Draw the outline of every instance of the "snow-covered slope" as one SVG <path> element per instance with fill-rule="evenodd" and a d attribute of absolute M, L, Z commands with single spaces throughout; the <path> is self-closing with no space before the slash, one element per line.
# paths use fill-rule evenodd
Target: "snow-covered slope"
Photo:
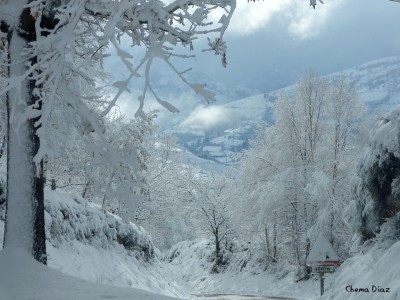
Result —
<path fill-rule="evenodd" d="M 123 221 L 119 217 L 103 211 L 96 205 L 88 202 L 83 198 L 46 190 L 45 196 L 46 204 L 46 233 L 47 239 L 48 265 L 52 268 L 75 277 L 75 279 L 47 270 L 30 262 L 27 268 L 13 266 L 15 273 L 6 272 L 1 262 L 0 275 L 2 284 L 11 280 L 5 281 L 1 278 L 12 276 L 21 276 L 26 272 L 32 275 L 37 269 L 45 278 L 37 284 L 57 287 L 57 293 L 68 289 L 68 285 L 60 283 L 57 280 L 46 282 L 47 278 L 63 278 L 82 291 L 87 283 L 79 283 L 83 280 L 107 286 L 105 288 L 92 284 L 87 285 L 96 289 L 105 292 L 112 286 L 126 287 L 144 290 L 148 292 L 183 298 L 187 296 L 178 285 L 170 280 L 170 270 L 158 260 L 157 249 L 154 248 L 151 238 L 144 229 Z M 86 298 L 78 298 L 65 296 L 52 298 L 50 291 L 48 296 L 41 298 L 40 289 L 37 289 L 33 283 L 29 283 L 28 290 L 37 293 L 37 299 L 107 299 L 90 295 Z M 150 296 L 134 298 L 129 298 L 136 294 L 127 290 L 121 293 L 126 298 L 115 298 L 119 299 L 159 299 Z M 12 253 L 1 253 L 2 261 L 13 259 Z M 8 291 L 15 283 L 10 284 L 10 288 L 0 284 L 0 291 Z M 2 241 L 4 223 L 0 221 L 0 240 Z M 15 298 L 0 298 L 1 299 L 25 299 L 21 293 Z M 21 280 L 14 278 L 21 285 Z M 112 292 L 108 298 L 112 300 Z M 148 295 L 142 292 L 138 295 Z"/>
<path fill-rule="evenodd" d="M 219 273 L 211 272 L 214 262 L 214 245 L 212 240 L 197 239 L 193 241 L 185 241 L 174 245 L 164 257 L 163 260 L 169 263 L 173 272 L 175 279 L 183 285 L 188 287 L 193 294 L 227 294 L 250 295 L 261 295 L 283 297 L 289 297 L 295 299 L 315 299 L 318 294 L 318 284 L 315 280 L 295 282 L 294 277 L 292 272 L 288 272 L 287 268 L 266 268 L 263 258 L 262 250 L 253 244 L 234 244 L 229 251 L 224 251 L 225 268 Z"/>
<path fill-rule="evenodd" d="M 234 159 L 233 155 L 248 147 L 249 140 L 259 124 L 263 121 L 270 122 L 273 118 L 273 104 L 276 98 L 276 94 L 260 94 L 231 102 L 221 105 L 214 106 L 217 113 L 216 118 L 220 118 L 220 122 L 215 122 L 215 126 L 209 127 L 205 129 L 201 128 L 202 120 L 197 120 L 194 116 L 192 121 L 189 116 L 182 124 L 169 130 L 169 133 L 177 136 L 178 140 L 187 150 L 196 155 L 203 158 L 213 160 L 222 164 L 228 164 Z M 215 114 L 213 107 L 212 107 L 202 109 L 199 113 L 201 115 Z M 208 119 L 205 115 L 203 119 Z"/>
<path fill-rule="evenodd" d="M 198 240 L 182 242 L 172 247 L 163 259 L 171 265 L 176 280 L 189 287 L 194 294 L 230 294 L 263 295 L 282 297 L 289 297 L 295 299 L 320 299 L 320 288 L 319 275 L 312 276 L 310 280 L 296 282 L 292 272 L 281 265 L 265 267 L 260 249 L 249 244 L 239 246 L 230 253 L 226 253 L 228 262 L 224 271 L 220 273 L 210 273 L 213 265 L 213 240 Z M 400 254 L 400 241 L 386 248 L 377 244 L 363 254 L 358 254 L 344 262 L 334 274 L 325 274 L 325 294 L 321 299 L 338 300 L 395 300 L 400 299 L 400 269 L 396 267 Z"/>
<path fill-rule="evenodd" d="M 6 249 L 0 252 L 0 299 L 9 300 L 91 300 L 111 299 L 120 300 L 171 300 L 175 298 L 158 295 L 137 289 L 129 288 L 119 288 L 88 282 L 78 278 L 72 277 L 40 264 L 33 259 L 15 249 Z"/>
<path fill-rule="evenodd" d="M 400 56 L 394 56 L 366 63 L 359 66 L 326 76 L 328 78 L 334 78 L 343 74 L 347 77 L 350 83 L 357 88 L 358 93 L 362 100 L 366 103 L 369 108 L 374 108 L 378 107 L 385 111 L 389 110 L 399 103 L 400 91 L 400 87 L 398 83 L 400 80 Z"/>
<path fill-rule="evenodd" d="M 359 254 L 345 261 L 336 272 L 334 280 L 331 280 L 326 289 L 326 293 L 322 299 L 375 300 L 395 300 L 400 299 L 400 270 L 397 266 L 400 256 L 400 243 L 399 241 L 386 250 L 376 249 L 369 251 L 365 254 Z"/>
<path fill-rule="evenodd" d="M 290 95 L 295 93 L 295 84 L 281 89 L 263 94 L 259 94 L 229 102 L 224 101 L 209 105 L 199 107 L 191 114 L 172 127 L 168 131 L 178 137 L 178 141 L 189 151 L 200 157 L 216 161 L 222 164 L 230 163 L 233 159 L 232 155 L 247 147 L 249 140 L 261 122 L 270 123 L 274 121 L 273 105 L 278 96 L 282 91 Z M 399 102 L 400 92 L 400 56 L 395 56 L 374 61 L 343 71 L 324 76 L 329 80 L 333 80 L 341 75 L 345 75 L 351 85 L 357 88 L 359 96 L 370 109 L 377 108 L 386 111 Z"/>

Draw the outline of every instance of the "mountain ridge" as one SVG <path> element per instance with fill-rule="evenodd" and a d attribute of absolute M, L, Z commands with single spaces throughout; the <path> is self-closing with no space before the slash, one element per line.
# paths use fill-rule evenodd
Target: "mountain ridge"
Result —
<path fill-rule="evenodd" d="M 235 154 L 247 148 L 250 140 L 259 125 L 263 123 L 270 124 L 274 122 L 274 103 L 280 93 L 284 92 L 290 95 L 294 95 L 296 88 L 296 83 L 283 88 L 265 93 L 250 96 L 229 102 L 217 103 L 207 106 L 202 106 L 178 123 L 165 131 L 176 136 L 178 141 L 184 149 L 199 157 L 227 165 L 233 163 Z M 356 87 L 358 95 L 369 111 L 379 108 L 385 112 L 396 104 L 400 96 L 400 88 L 397 84 L 400 80 L 400 56 L 392 56 L 367 62 L 358 66 L 322 76 L 328 80 L 333 81 L 342 75 L 346 76 L 349 84 Z"/>

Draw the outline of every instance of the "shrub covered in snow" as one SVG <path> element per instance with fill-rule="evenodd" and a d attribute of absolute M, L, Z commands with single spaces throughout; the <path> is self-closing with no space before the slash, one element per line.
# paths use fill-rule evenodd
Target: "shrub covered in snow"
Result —
<path fill-rule="evenodd" d="M 170 281 L 170 270 L 160 264 L 157 258 L 157 250 L 153 245 L 151 238 L 145 230 L 131 223 L 125 222 L 115 215 L 101 210 L 100 206 L 89 202 L 83 198 L 53 191 L 45 191 L 45 213 L 47 244 L 48 265 L 52 268 L 81 279 L 110 286 L 130 287 L 181 298 L 187 298 L 181 287 Z M 0 218 L 0 250 L 2 245 L 4 223 Z M 4 203 L 0 207 L 4 211 Z"/>
<path fill-rule="evenodd" d="M 198 240 L 180 242 L 172 247 L 161 259 L 173 265 L 187 265 L 195 277 L 196 270 L 205 274 L 216 273 L 232 273 L 237 274 L 241 272 L 248 272 L 252 274 L 259 274 L 268 271 L 275 273 L 276 270 L 272 264 L 268 264 L 263 251 L 261 251 L 259 244 L 247 242 L 241 243 L 233 241 L 222 248 L 223 265 L 219 265 L 217 270 L 215 263 L 216 261 L 213 241 L 209 240 L 197 239 Z M 285 271 L 285 274 L 277 274 L 278 277 L 283 277 L 289 273 Z M 182 272 L 185 273 L 184 269 Z"/>
<path fill-rule="evenodd" d="M 103 211 L 95 205 L 82 198 L 65 194 L 58 193 L 51 191 L 47 191 L 45 208 L 46 212 L 46 235 L 48 240 L 56 249 L 60 243 L 67 243 L 76 240 L 82 243 L 97 247 L 108 249 L 111 247 L 118 248 L 124 248 L 128 255 L 132 255 L 139 259 L 148 261 L 154 258 L 154 247 L 150 237 L 142 228 L 130 223 L 123 222 L 120 218 L 107 212 Z"/>
<path fill-rule="evenodd" d="M 356 200 L 352 204 L 352 210 L 348 212 L 349 218 L 360 233 L 362 240 L 367 240 L 377 236 L 382 229 L 382 224 L 386 223 L 388 220 L 392 220 L 391 224 L 393 229 L 397 226 L 397 234 L 400 234 L 399 218 L 400 202 L 400 107 L 393 110 L 382 119 L 372 137 L 368 151 L 358 167 L 357 174 L 355 181 L 355 192 Z M 390 232 L 386 225 L 385 232 Z M 392 231 L 389 235 L 393 235 Z"/>
<path fill-rule="evenodd" d="M 263 252 L 258 248 L 262 245 L 255 243 L 239 243 L 235 241 L 223 247 L 223 253 L 226 263 L 220 273 L 211 273 L 215 263 L 214 243 L 212 239 L 199 239 L 191 241 L 183 241 L 173 246 L 161 259 L 168 263 L 170 268 L 174 271 L 175 279 L 183 285 L 188 287 L 192 294 L 240 294 L 277 295 L 301 299 L 300 294 L 307 295 L 312 294 L 318 295 L 318 284 L 310 282 L 295 283 L 294 268 L 288 264 L 267 264 Z M 310 299 L 306 295 L 304 299 Z M 301 293 L 298 289 L 302 289 Z"/>

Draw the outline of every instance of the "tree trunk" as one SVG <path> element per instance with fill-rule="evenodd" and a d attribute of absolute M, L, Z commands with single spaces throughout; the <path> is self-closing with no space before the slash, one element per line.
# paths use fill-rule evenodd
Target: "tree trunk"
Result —
<path fill-rule="evenodd" d="M 264 226 L 264 231 L 266 244 L 267 256 L 270 257 L 271 255 L 270 243 L 269 239 L 269 235 L 267 225 Z"/>
<path fill-rule="evenodd" d="M 220 251 L 220 246 L 219 233 L 218 229 L 216 229 L 214 234 L 215 236 L 215 244 L 216 262 L 216 266 L 220 266 L 222 263 L 222 261 Z"/>
<path fill-rule="evenodd" d="M 38 151 L 40 144 L 39 138 L 36 133 L 38 127 L 34 126 L 37 119 L 27 119 L 26 112 L 28 106 L 36 103 L 36 109 L 41 110 L 41 104 L 33 94 L 33 90 L 36 86 L 34 80 L 24 78 L 21 85 L 9 91 L 7 95 L 8 128 L 7 169 L 7 192 L 6 215 L 4 242 L 4 249 L 20 249 L 28 253 L 40 262 L 46 264 L 47 260 L 46 253 L 44 218 L 44 187 L 43 162 L 35 163 L 34 158 Z M 29 43 L 36 40 L 35 21 L 28 8 L 17 10 L 30 2 L 28 1 L 13 1 L 11 6 L 18 21 L 16 26 L 9 26 L 8 38 L 10 67 L 8 73 L 10 78 L 23 77 L 27 70 L 28 66 L 36 63 L 36 57 L 24 58 L 24 49 L 30 47 Z"/>
<path fill-rule="evenodd" d="M 299 230 L 298 217 L 298 213 L 297 204 L 294 202 L 292 202 L 292 205 L 294 209 L 294 213 L 292 221 L 292 235 L 295 246 L 294 247 L 294 253 L 297 265 L 300 265 L 300 249 L 299 251 L 300 245 Z"/>
<path fill-rule="evenodd" d="M 310 272 L 308 271 L 309 269 L 307 265 L 307 258 L 309 255 L 311 246 L 311 242 L 309 238 L 306 238 L 305 247 L 305 252 L 304 261 L 303 265 L 305 278 L 308 279 L 310 278 Z"/>
<path fill-rule="evenodd" d="M 275 262 L 279 261 L 277 259 L 277 227 L 276 220 L 274 220 L 273 229 L 273 254 L 274 262 Z"/>

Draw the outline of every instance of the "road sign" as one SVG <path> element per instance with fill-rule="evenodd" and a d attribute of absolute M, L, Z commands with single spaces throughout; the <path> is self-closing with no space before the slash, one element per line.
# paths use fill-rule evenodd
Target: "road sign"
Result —
<path fill-rule="evenodd" d="M 320 285 L 321 297 L 324 293 L 324 273 L 332 273 L 336 270 L 336 266 L 340 264 L 340 260 L 338 256 L 332 246 L 326 238 L 321 234 L 320 234 L 317 239 L 310 251 L 306 261 L 307 265 L 312 267 L 311 272 L 315 274 L 319 274 L 320 278 Z"/>
<path fill-rule="evenodd" d="M 335 272 L 336 268 L 334 265 L 314 265 L 316 266 L 312 266 L 312 268 L 311 272 L 314 273 L 331 273 Z"/>
<path fill-rule="evenodd" d="M 340 265 L 340 260 L 338 256 L 333 248 L 327 239 L 321 234 L 320 234 L 316 241 L 311 249 L 306 261 L 308 266 L 323 265 Z"/>

